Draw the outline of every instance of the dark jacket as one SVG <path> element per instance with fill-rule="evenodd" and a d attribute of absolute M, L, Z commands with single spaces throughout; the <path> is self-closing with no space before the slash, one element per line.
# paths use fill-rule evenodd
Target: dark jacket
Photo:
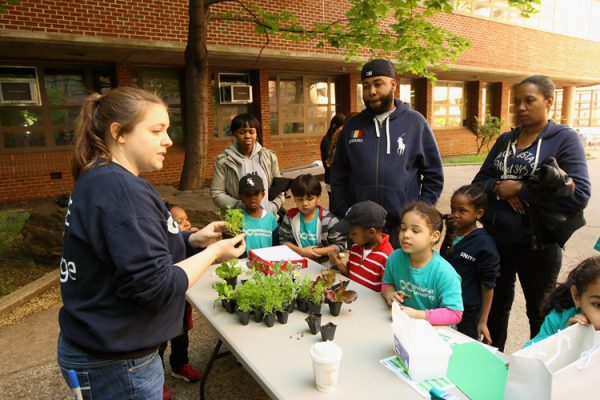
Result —
<path fill-rule="evenodd" d="M 523 180 L 524 184 L 519 196 L 532 208 L 541 208 L 549 212 L 557 212 L 570 215 L 580 212 L 586 207 L 591 195 L 591 188 L 584 148 L 578 134 L 571 128 L 550 121 L 536 140 L 526 148 L 516 151 L 512 143 L 516 141 L 521 130 L 520 126 L 500 136 L 491 150 L 473 182 L 483 187 L 488 194 L 488 204 L 482 221 L 497 243 L 529 243 L 531 239 L 528 215 L 522 215 L 514 211 L 506 201 L 498 199 L 493 191 L 496 181 L 503 179 Z M 543 161 L 553 156 L 560 167 L 575 183 L 575 190 L 572 196 L 551 198 L 544 193 L 540 193 L 539 188 L 527 182 L 538 170 Z"/>
<path fill-rule="evenodd" d="M 395 99 L 395 109 L 386 121 L 380 126 L 369 111 L 365 110 L 345 123 L 337 143 L 331 170 L 331 182 L 334 214 L 342 219 L 349 207 L 359 201 L 370 200 L 382 205 L 388 211 L 388 225 L 397 225 L 402 208 L 409 202 L 421 200 L 433 205 L 437 202 L 443 187 L 443 172 L 440 154 L 433 134 L 426 120 L 420 113 L 410 110 L 409 105 Z"/>
<path fill-rule="evenodd" d="M 499 274 L 500 260 L 493 238 L 483 229 L 476 229 L 461 240 L 453 247 L 446 239 L 440 248 L 440 253 L 454 268 L 461 277 L 461 282 L 463 303 L 465 307 L 470 306 L 481 305 L 481 285 L 491 288 L 496 287 L 496 279 Z"/>
<path fill-rule="evenodd" d="M 61 290 L 63 302 L 59 315 L 61 333 L 70 341 L 85 349 L 106 353 L 128 353 L 156 346 L 176 336 L 182 325 L 188 279 L 185 272 L 174 264 L 187 256 L 184 237 L 161 199 L 145 179 L 135 176 L 117 164 L 111 163 L 106 166 L 96 165 L 79 178 L 72 193 L 65 221 L 64 240 L 61 264 Z"/>

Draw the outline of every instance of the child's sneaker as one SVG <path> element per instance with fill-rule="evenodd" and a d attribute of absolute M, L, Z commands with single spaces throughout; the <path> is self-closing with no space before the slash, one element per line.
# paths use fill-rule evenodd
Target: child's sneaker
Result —
<path fill-rule="evenodd" d="M 194 382 L 199 381 L 201 376 L 199 371 L 195 369 L 189 364 L 184 364 L 183 366 L 177 369 L 172 369 L 172 376 L 176 378 L 182 379 L 187 382 Z"/>
<path fill-rule="evenodd" d="M 172 398 L 172 396 L 169 390 L 166 386 L 166 384 L 163 384 L 163 400 L 171 400 Z"/>

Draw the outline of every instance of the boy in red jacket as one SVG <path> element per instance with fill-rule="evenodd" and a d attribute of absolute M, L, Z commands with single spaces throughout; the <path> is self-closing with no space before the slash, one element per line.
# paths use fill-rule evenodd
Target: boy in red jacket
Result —
<path fill-rule="evenodd" d="M 332 265 L 336 266 L 342 274 L 359 283 L 377 292 L 381 292 L 381 284 L 388 256 L 393 250 L 392 246 L 389 241 L 389 235 L 382 233 L 382 229 L 385 224 L 387 212 L 384 208 L 372 201 L 362 201 L 351 206 L 342 220 L 334 226 L 334 230 L 341 233 L 347 233 L 354 244 L 351 248 L 348 261 L 345 266 L 338 253 L 332 253 L 330 257 Z"/>

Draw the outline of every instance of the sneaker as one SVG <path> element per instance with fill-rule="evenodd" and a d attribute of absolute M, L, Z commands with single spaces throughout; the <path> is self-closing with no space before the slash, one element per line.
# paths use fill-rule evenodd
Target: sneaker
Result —
<path fill-rule="evenodd" d="M 172 396 L 169 390 L 166 386 L 166 384 L 163 384 L 163 400 L 171 400 L 172 398 Z"/>
<path fill-rule="evenodd" d="M 196 382 L 200 380 L 201 376 L 199 371 L 195 369 L 189 364 L 184 364 L 183 366 L 177 369 L 172 369 L 172 376 L 179 379 L 182 379 L 187 382 Z"/>

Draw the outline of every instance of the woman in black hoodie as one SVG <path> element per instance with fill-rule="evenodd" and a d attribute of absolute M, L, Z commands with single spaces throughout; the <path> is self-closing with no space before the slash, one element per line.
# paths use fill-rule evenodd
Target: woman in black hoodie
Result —
<path fill-rule="evenodd" d="M 591 189 L 584 149 L 578 134 L 567 126 L 559 125 L 548 119 L 548 112 L 553 103 L 555 86 L 550 78 L 536 74 L 521 81 L 515 91 L 514 104 L 518 123 L 517 127 L 499 137 L 473 181 L 485 189 L 490 199 L 483 221 L 485 227 L 495 240 L 501 260 L 501 266 L 488 323 L 493 345 L 503 351 L 506 340 L 508 321 L 514 296 L 515 281 L 517 273 L 524 292 L 531 337 L 536 336 L 543 321 L 540 308 L 542 299 L 555 285 L 562 262 L 562 247 L 566 239 L 555 234 L 565 229 L 539 225 L 539 214 L 562 217 L 572 222 L 576 220 L 583 222 L 582 211 L 589 201 Z M 549 191 L 539 185 L 541 166 L 552 163 L 552 157 L 557 161 L 560 173 L 571 178 L 575 188 L 565 195 L 565 190 Z"/>

